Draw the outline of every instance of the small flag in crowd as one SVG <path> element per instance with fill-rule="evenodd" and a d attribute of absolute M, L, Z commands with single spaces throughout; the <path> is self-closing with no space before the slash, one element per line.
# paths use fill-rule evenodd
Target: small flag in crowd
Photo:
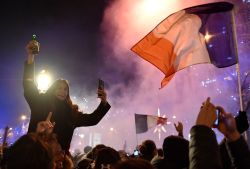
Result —
<path fill-rule="evenodd" d="M 233 4 L 226 2 L 217 2 L 193 7 L 182 10 L 171 15 L 164 20 L 158 25 L 147 35 L 141 40 L 133 46 L 131 50 L 155 66 L 166 75 L 165 76 L 161 83 L 161 87 L 164 87 L 172 78 L 176 72 L 189 66 L 202 63 L 211 63 L 220 68 L 230 66 L 237 63 L 234 35 L 234 30 L 232 22 L 232 14 Z"/>
<path fill-rule="evenodd" d="M 156 116 L 151 115 L 135 114 L 135 120 L 136 130 L 136 134 L 147 132 L 148 130 L 149 129 L 156 126 L 162 124 L 160 125 L 165 125 L 167 122 L 167 118 Z"/>

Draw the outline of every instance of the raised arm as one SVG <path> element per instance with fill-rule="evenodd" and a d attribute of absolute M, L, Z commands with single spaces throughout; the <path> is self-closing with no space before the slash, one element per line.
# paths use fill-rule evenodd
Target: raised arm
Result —
<path fill-rule="evenodd" d="M 226 113 L 222 107 L 218 107 L 221 111 L 221 118 L 218 129 L 224 135 L 226 139 L 226 147 L 231 160 L 231 163 L 233 168 L 242 169 L 249 169 L 250 167 L 250 151 L 248 146 L 246 142 L 237 129 L 236 125 L 236 121 L 232 114 L 230 113 Z"/>
<path fill-rule="evenodd" d="M 192 169 L 221 169 L 222 167 L 221 160 L 219 152 L 219 148 L 217 143 L 216 136 L 212 129 L 210 128 L 213 126 L 214 122 L 216 119 L 215 107 L 211 102 L 210 104 L 210 99 L 208 98 L 201 108 L 196 121 L 196 125 L 192 127 L 191 132 L 190 130 L 190 135 L 189 154 L 190 164 L 189 168 Z"/>
<path fill-rule="evenodd" d="M 174 123 L 175 128 L 178 133 L 178 137 L 179 136 L 184 138 L 183 133 L 183 124 L 182 123 L 178 121 L 178 125 L 177 125 Z"/>
<path fill-rule="evenodd" d="M 29 42 L 26 47 L 27 55 L 27 60 L 25 61 L 24 68 L 23 80 L 24 96 L 31 108 L 33 104 L 39 94 L 38 90 L 35 84 L 34 67 L 34 62 L 35 52 L 33 51 L 39 51 L 39 43 L 36 41 L 33 40 Z"/>
<path fill-rule="evenodd" d="M 105 103 L 101 102 L 97 108 L 93 113 L 89 114 L 83 114 L 80 112 L 79 111 L 76 119 L 75 124 L 76 127 L 87 126 L 93 126 L 99 123 L 101 120 L 106 114 L 111 107 L 108 102 Z"/>
<path fill-rule="evenodd" d="M 98 124 L 100 121 L 105 115 L 111 107 L 110 105 L 107 101 L 107 97 L 106 93 L 104 89 L 98 89 L 97 94 L 98 94 L 98 98 L 100 98 L 101 102 L 97 108 L 93 113 L 89 114 L 83 114 L 80 112 L 78 112 L 75 122 L 75 127 L 86 126 L 92 126 Z"/>

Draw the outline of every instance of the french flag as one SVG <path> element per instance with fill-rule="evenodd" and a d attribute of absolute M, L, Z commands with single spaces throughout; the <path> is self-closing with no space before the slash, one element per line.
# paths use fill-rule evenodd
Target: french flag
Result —
<path fill-rule="evenodd" d="M 167 118 L 156 116 L 151 115 L 135 114 L 135 118 L 136 134 L 138 134 L 143 133 L 148 131 L 149 129 L 158 125 L 166 125 L 167 123 Z"/>
<path fill-rule="evenodd" d="M 232 10 L 234 6 L 233 4 L 226 2 L 217 2 L 184 9 L 173 14 L 166 18 L 141 40 L 131 48 L 132 51 L 158 68 L 162 72 L 165 74 L 165 78 L 161 81 L 161 87 L 164 87 L 173 77 L 176 72 L 189 66 L 204 63 L 211 63 L 219 68 L 227 67 L 237 63 L 237 53 L 234 35 L 234 26 L 232 20 Z"/>

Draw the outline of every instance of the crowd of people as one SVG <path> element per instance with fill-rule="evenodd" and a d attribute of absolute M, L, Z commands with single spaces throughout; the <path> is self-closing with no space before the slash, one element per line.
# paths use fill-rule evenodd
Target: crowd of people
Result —
<path fill-rule="evenodd" d="M 73 156 L 65 151 L 58 140 L 57 136 L 53 131 L 54 126 L 50 121 L 52 115 L 50 112 L 46 120 L 38 123 L 35 132 L 31 132 L 21 137 L 11 146 L 5 149 L 1 161 L 1 168 L 6 169 L 75 169 L 73 168 L 82 169 L 250 169 L 250 153 L 249 148 L 244 138 L 241 134 L 249 128 L 246 112 L 241 112 L 234 118 L 231 113 L 227 113 L 222 107 L 216 106 L 208 99 L 202 105 L 198 113 L 196 122 L 190 131 L 190 139 L 188 140 L 183 137 L 183 126 L 181 122 L 174 125 L 178 134 L 167 136 L 164 140 L 161 148 L 157 148 L 153 140 L 144 140 L 138 147 L 139 155 L 128 155 L 124 150 L 115 150 L 114 148 L 101 144 L 97 145 L 93 148 L 86 146 L 84 154 L 78 154 Z M 220 144 L 217 143 L 216 136 L 213 130 L 214 128 L 218 129 L 225 137 Z M 220 116 L 218 125 L 214 125 L 217 118 L 216 109 L 220 109 Z"/>
<path fill-rule="evenodd" d="M 181 122 L 174 124 L 178 134 L 167 136 L 164 140 L 161 148 L 157 148 L 153 140 L 144 140 L 138 147 L 138 154 L 134 154 L 130 155 L 123 150 L 115 150 L 114 148 L 101 144 L 97 145 L 93 148 L 89 147 L 85 147 L 85 153 L 74 155 L 70 154 L 69 150 L 73 132 L 76 127 L 96 125 L 105 115 L 110 108 L 104 88 L 98 88 L 97 93 L 101 101 L 96 110 L 90 114 L 84 114 L 78 110 L 78 106 L 72 103 L 69 92 L 69 86 L 67 81 L 62 79 L 57 80 L 48 90 L 45 94 L 41 94 L 36 87 L 34 77 L 34 59 L 39 51 L 39 42 L 32 40 L 26 47 L 28 57 L 25 63 L 23 80 L 24 92 L 24 96 L 31 109 L 31 115 L 28 132 L 20 138 L 10 147 L 3 145 L 0 149 L 1 150 L 0 165 L 1 169 L 104 169 L 250 169 L 250 151 L 245 139 L 241 134 L 249 128 L 246 112 L 240 111 L 238 116 L 234 118 L 232 114 L 225 111 L 222 107 L 214 105 L 209 98 L 201 104 L 200 110 L 197 110 L 197 119 L 190 131 L 190 139 L 188 140 L 183 137 L 183 126 Z M 219 144 L 217 143 L 216 136 L 214 132 L 215 128 L 224 135 L 223 141 Z"/>

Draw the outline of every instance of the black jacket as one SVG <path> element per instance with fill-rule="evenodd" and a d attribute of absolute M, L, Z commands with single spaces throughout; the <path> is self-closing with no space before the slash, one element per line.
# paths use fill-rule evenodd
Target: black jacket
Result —
<path fill-rule="evenodd" d="M 31 110 L 30 122 L 29 125 L 28 132 L 36 132 L 37 123 L 45 120 L 49 112 L 53 112 L 52 116 L 51 121 L 55 123 L 54 133 L 57 133 L 58 141 L 61 145 L 63 150 L 68 151 L 74 130 L 76 127 L 87 126 L 92 126 L 97 124 L 105 115 L 111 107 L 108 103 L 105 104 L 101 102 L 100 104 L 94 112 L 90 114 L 84 114 L 81 112 L 76 112 L 74 116 L 73 115 L 72 110 L 66 103 L 55 98 L 51 99 L 45 94 L 40 94 L 34 82 L 34 64 L 29 64 L 25 63 L 24 68 L 23 84 L 24 90 L 24 96 Z"/>
<path fill-rule="evenodd" d="M 190 162 L 189 169 L 222 169 L 221 159 L 220 158 L 219 147 L 216 138 L 215 133 L 209 128 L 205 126 L 199 125 L 197 125 L 191 128 L 190 135 L 189 154 L 189 158 Z"/>
<path fill-rule="evenodd" d="M 250 169 L 250 152 L 247 144 L 243 137 L 241 135 L 240 139 L 236 140 L 237 141 L 230 142 L 223 140 L 224 141 L 220 146 L 220 150 L 222 157 L 223 167 L 223 169 Z M 225 152 L 225 149 L 226 150 L 228 151 Z M 223 156 L 224 156 L 225 156 L 224 159 Z M 228 158 L 225 158 L 226 156 Z M 227 159 L 229 160 L 224 160 Z M 224 152 L 223 150 L 224 149 Z"/>
<path fill-rule="evenodd" d="M 250 169 L 250 152 L 248 146 L 246 142 L 242 136 L 236 141 L 230 142 L 225 141 L 224 144 L 220 146 L 220 151 L 219 149 L 214 132 L 209 128 L 205 126 L 201 126 L 197 125 L 197 126 L 192 127 L 190 134 L 191 134 L 190 143 L 189 149 L 190 169 L 243 169 Z M 225 158 L 225 154 L 229 154 L 228 158 Z M 223 161 L 223 166 L 222 164 Z"/>

